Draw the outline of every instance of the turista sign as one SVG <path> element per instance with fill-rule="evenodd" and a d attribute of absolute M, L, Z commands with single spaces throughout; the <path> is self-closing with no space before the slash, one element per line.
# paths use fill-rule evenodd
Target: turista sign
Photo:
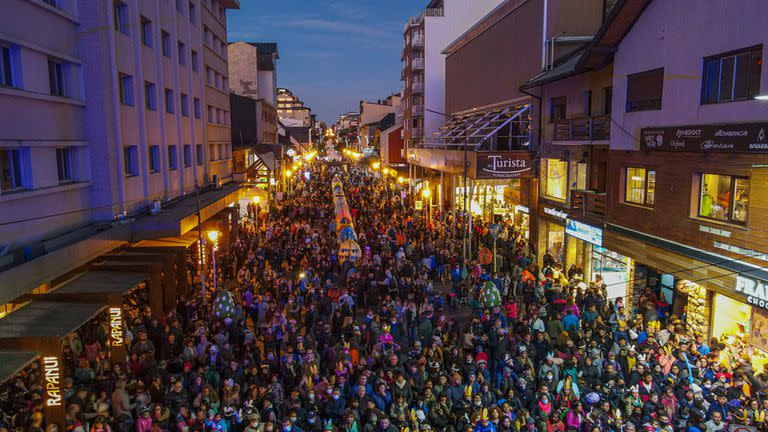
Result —
<path fill-rule="evenodd" d="M 737 275 L 737 279 L 735 291 L 744 294 L 746 297 L 748 304 L 763 308 L 768 308 L 768 286 L 765 282 Z"/>
<path fill-rule="evenodd" d="M 477 159 L 476 166 L 475 178 L 480 179 L 533 177 L 533 165 L 530 153 L 522 151 L 523 152 L 478 152 L 476 155 Z"/>

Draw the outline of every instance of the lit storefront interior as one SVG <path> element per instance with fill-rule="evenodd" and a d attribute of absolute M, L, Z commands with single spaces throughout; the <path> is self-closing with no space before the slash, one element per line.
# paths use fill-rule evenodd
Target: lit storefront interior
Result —
<path fill-rule="evenodd" d="M 627 284 L 632 280 L 633 270 L 633 260 L 627 257 L 599 246 L 593 246 L 591 257 L 591 273 L 593 278 L 598 274 L 606 286 L 607 298 L 612 299 L 625 297 L 627 294 Z"/>

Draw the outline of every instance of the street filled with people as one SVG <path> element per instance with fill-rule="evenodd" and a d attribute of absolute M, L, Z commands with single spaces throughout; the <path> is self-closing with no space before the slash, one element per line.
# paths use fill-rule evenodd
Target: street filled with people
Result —
<path fill-rule="evenodd" d="M 445 212 L 415 210 L 408 185 L 394 183 L 366 166 L 316 163 L 306 168 L 311 175 L 292 178 L 288 191 L 268 206 L 250 205 L 227 245 L 217 252 L 217 287 L 209 266 L 207 293 L 179 299 L 177 308 L 159 321 L 145 305 L 139 317 L 127 323 L 128 363 L 109 363 L 105 321 L 67 339 L 64 354 L 63 394 L 67 410 L 67 432 L 176 432 L 199 431 L 236 432 L 404 432 L 431 431 L 476 432 L 719 431 L 735 425 L 766 431 L 768 375 L 754 369 L 746 350 L 688 332 L 683 321 L 661 306 L 650 313 L 636 314 L 624 298 L 607 300 L 604 283 L 582 281 L 579 268 L 564 269 L 548 251 L 535 251 L 524 232 L 509 219 L 500 220 L 494 263 L 480 257 L 478 250 L 492 248 L 494 237 L 481 217 L 473 220 L 470 238 L 471 251 L 465 259 L 461 208 Z M 0 407 L 7 416 L 0 430 L 55 431 L 57 427 L 44 421 L 38 370 L 24 372 L 1 389 Z M 341 181 L 360 255 L 340 253 L 340 228 L 334 216 L 333 177 Z"/>

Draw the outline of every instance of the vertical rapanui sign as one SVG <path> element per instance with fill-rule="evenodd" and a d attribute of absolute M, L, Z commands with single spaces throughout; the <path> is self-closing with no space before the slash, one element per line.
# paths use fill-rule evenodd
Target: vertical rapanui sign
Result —
<path fill-rule="evenodd" d="M 123 323 L 122 312 L 121 308 L 117 307 L 113 307 L 109 309 L 110 323 L 111 347 L 121 347 L 123 344 Z"/>
<path fill-rule="evenodd" d="M 46 396 L 46 405 L 50 407 L 61 406 L 62 402 L 60 378 L 61 378 L 60 361 L 58 357 L 54 356 L 43 357 L 43 366 L 45 386 Z"/>

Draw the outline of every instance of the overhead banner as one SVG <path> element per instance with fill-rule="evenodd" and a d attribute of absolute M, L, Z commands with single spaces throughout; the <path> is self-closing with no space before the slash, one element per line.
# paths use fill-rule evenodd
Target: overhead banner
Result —
<path fill-rule="evenodd" d="M 768 123 L 752 123 L 748 124 L 712 125 L 690 125 L 674 127 L 642 128 L 641 133 L 641 140 L 643 148 L 650 151 L 725 153 L 768 153 Z"/>
<path fill-rule="evenodd" d="M 531 152 L 523 151 L 502 151 L 500 152 L 476 152 L 475 179 L 498 179 L 527 178 L 534 177 L 533 162 Z"/>

